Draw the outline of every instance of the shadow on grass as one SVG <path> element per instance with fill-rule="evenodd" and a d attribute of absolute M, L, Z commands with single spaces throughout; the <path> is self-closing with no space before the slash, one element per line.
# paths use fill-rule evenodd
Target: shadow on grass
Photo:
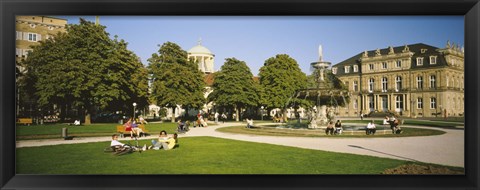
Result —
<path fill-rule="evenodd" d="M 365 148 L 360 146 L 352 145 L 347 145 L 354 148 L 357 148 L 366 150 L 382 154 L 391 156 L 403 159 L 412 161 L 416 162 L 420 162 L 420 161 L 413 159 L 405 157 L 400 156 L 387 153 L 371 149 Z"/>

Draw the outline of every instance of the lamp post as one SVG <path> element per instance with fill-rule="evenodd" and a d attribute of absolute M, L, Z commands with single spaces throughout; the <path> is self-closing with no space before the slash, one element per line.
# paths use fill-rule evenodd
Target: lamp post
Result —
<path fill-rule="evenodd" d="M 261 106 L 261 120 L 263 121 L 264 110 L 264 106 Z"/>
<path fill-rule="evenodd" d="M 133 119 L 135 119 L 135 112 L 137 104 L 134 102 L 133 105 L 133 109 L 134 107 L 133 112 Z"/>

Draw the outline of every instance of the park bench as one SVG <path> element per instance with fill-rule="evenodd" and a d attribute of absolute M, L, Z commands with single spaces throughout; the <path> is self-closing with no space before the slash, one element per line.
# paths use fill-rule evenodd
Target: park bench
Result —
<path fill-rule="evenodd" d="M 130 134 L 130 132 L 126 132 L 125 130 L 125 126 L 121 125 L 117 125 L 119 126 L 116 126 L 116 132 L 120 134 L 120 137 L 124 137 L 125 134 Z M 146 129 L 144 125 L 138 125 L 139 128 L 141 128 L 144 134 L 144 135 L 148 133 L 150 131 L 146 130 Z"/>
<path fill-rule="evenodd" d="M 29 125 L 33 123 L 32 120 L 32 118 L 18 118 L 17 124 L 18 123 L 20 123 L 25 125 Z"/>

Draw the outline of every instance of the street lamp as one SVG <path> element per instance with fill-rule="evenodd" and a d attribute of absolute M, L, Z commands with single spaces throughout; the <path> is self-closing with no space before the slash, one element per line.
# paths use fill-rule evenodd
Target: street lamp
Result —
<path fill-rule="evenodd" d="M 135 119 L 135 112 L 137 104 L 134 102 L 133 105 L 134 109 L 133 110 L 133 119 Z"/>
<path fill-rule="evenodd" d="M 264 109 L 264 106 L 261 106 L 261 118 L 263 122 Z"/>

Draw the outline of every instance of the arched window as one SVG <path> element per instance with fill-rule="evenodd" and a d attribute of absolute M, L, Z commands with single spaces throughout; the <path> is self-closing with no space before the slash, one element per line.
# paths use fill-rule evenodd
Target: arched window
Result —
<path fill-rule="evenodd" d="M 373 92 L 374 84 L 374 79 L 372 78 L 370 78 L 368 82 L 368 90 L 369 92 Z"/>
<path fill-rule="evenodd" d="M 382 80 L 382 92 L 387 92 L 388 88 L 388 84 L 386 83 L 388 83 L 388 79 L 385 77 L 383 77 Z"/>
<path fill-rule="evenodd" d="M 395 89 L 396 91 L 400 91 L 402 87 L 402 78 L 401 76 L 397 76 L 395 79 Z"/>

